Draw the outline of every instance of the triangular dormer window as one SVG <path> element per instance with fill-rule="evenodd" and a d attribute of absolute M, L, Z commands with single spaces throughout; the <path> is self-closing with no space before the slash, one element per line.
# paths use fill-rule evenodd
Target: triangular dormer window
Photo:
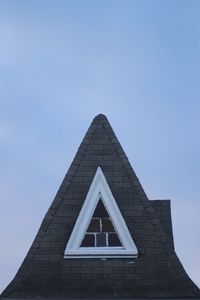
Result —
<path fill-rule="evenodd" d="M 130 234 L 126 224 L 109 187 L 105 177 L 100 167 L 99 166 L 91 185 L 84 203 L 76 222 L 66 247 L 64 257 L 68 258 L 83 257 L 128 257 L 126 256 L 136 257 L 138 253 L 136 246 Z"/>
<path fill-rule="evenodd" d="M 100 198 L 93 215 L 89 225 L 86 231 L 86 233 L 81 243 L 80 248 L 83 247 L 123 247 L 118 235 L 115 229 L 112 221 L 101 199 L 102 198 Z"/>

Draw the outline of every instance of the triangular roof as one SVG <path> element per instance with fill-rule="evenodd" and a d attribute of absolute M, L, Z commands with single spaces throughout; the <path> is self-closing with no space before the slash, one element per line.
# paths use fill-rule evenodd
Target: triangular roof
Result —
<path fill-rule="evenodd" d="M 146 195 L 121 146 L 112 129 L 105 115 L 98 115 L 93 121 L 84 138 L 72 163 L 43 221 L 36 237 L 23 263 L 14 279 L 3 293 L 2 296 L 6 298 L 23 297 L 63 297 L 67 298 L 74 297 L 98 298 L 102 297 L 135 298 L 178 298 L 185 297 L 192 298 L 199 297 L 199 290 L 186 274 L 174 251 L 173 241 L 170 218 L 169 203 L 163 200 L 158 202 L 149 200 Z M 64 251 L 98 166 L 100 166 L 107 179 L 110 188 L 128 228 L 130 233 L 138 248 L 138 259 L 116 259 L 108 260 L 94 259 L 86 260 L 81 258 L 73 260 L 64 258 Z"/>

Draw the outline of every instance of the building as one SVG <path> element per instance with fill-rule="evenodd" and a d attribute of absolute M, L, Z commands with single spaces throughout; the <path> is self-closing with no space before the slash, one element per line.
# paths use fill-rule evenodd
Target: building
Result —
<path fill-rule="evenodd" d="M 112 299 L 139 298 L 164 299 L 200 299 L 200 291 L 187 275 L 174 250 L 170 205 L 170 200 L 149 200 L 144 191 L 125 154 L 108 121 L 104 115 L 98 115 L 93 121 L 84 138 L 72 163 L 44 219 L 33 243 L 17 274 L 13 280 L 1 295 L 2 299 L 23 298 L 63 298 L 67 299 L 76 298 L 95 298 Z"/>

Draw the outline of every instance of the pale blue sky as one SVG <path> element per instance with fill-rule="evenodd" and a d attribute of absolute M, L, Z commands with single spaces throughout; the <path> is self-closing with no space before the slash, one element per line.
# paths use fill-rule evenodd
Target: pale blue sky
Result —
<path fill-rule="evenodd" d="M 0 0 L 0 200 L 0 290 L 3 290 L 13 277 L 20 265 L 34 238 L 42 220 L 67 170 L 84 135 L 94 116 L 100 113 L 106 114 L 141 182 L 150 199 L 172 199 L 172 213 L 176 251 L 190 277 L 200 286 L 200 192 L 199 188 L 200 174 L 200 98 L 200 1 L 168 0 L 164 1 L 104 0 L 57 1 L 43 0 Z"/>

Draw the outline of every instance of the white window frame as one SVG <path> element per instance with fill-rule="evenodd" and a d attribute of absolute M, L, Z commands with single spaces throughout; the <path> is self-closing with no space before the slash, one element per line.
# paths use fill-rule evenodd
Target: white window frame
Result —
<path fill-rule="evenodd" d="M 95 175 L 88 192 L 82 208 L 80 212 L 74 227 L 71 235 L 68 241 L 64 254 L 64 258 L 96 257 L 137 257 L 138 251 L 136 246 L 130 234 L 126 224 L 119 209 L 104 175 L 100 167 L 98 167 Z M 112 221 L 114 227 L 117 233 L 122 244 L 122 247 L 80 247 L 82 241 L 84 237 L 96 207 L 100 198 L 101 198 L 106 209 Z"/>

